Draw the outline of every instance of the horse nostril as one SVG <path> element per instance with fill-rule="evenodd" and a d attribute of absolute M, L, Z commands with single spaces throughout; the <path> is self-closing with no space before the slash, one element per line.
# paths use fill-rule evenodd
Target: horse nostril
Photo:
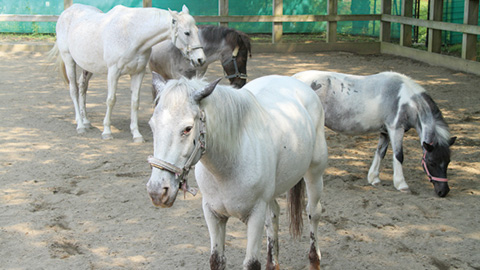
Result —
<path fill-rule="evenodd" d="M 203 58 L 199 58 L 198 61 L 198 62 L 200 65 L 201 67 L 205 62 Z"/>

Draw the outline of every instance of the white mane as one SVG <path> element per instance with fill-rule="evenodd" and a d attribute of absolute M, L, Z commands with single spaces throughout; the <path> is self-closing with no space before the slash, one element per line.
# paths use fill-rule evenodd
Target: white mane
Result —
<path fill-rule="evenodd" d="M 234 159 L 242 142 L 242 135 L 246 135 L 257 140 L 262 140 L 262 132 L 265 121 L 264 111 L 250 91 L 244 89 L 240 90 L 234 88 L 230 86 L 217 86 L 213 93 L 202 101 L 201 107 L 205 110 L 206 115 L 207 137 L 207 142 L 209 146 L 214 146 L 212 149 L 214 155 L 217 153 L 231 153 L 232 156 L 221 158 L 227 158 Z"/>

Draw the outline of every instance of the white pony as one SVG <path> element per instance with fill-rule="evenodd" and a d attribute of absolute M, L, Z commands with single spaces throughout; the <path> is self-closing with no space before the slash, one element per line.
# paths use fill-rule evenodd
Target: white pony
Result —
<path fill-rule="evenodd" d="M 139 142 L 144 141 L 138 129 L 139 92 L 151 51 L 152 46 L 162 41 L 169 39 L 190 59 L 193 65 L 200 66 L 205 62 L 205 55 L 201 48 L 195 21 L 185 5 L 180 13 L 153 8 L 129 8 L 122 6 L 116 6 L 106 14 L 94 7 L 79 4 L 75 4 L 63 11 L 59 18 L 56 27 L 57 40 L 51 54 L 58 52 L 60 58 L 58 64 L 63 66 L 64 78 L 69 84 L 71 97 L 74 104 L 78 133 L 84 133 L 91 125 L 86 112 L 86 93 L 92 73 L 108 73 L 108 85 L 107 109 L 104 121 L 103 139 L 111 139 L 111 113 L 116 100 L 117 83 L 120 76 L 128 73 L 131 78 L 131 122 L 130 126 L 134 141 Z M 84 70 L 79 81 L 80 91 L 76 80 L 76 64 Z"/>
<path fill-rule="evenodd" d="M 291 213 L 295 215 L 293 232 L 298 234 L 302 218 L 303 184 L 306 183 L 308 199 L 307 209 L 310 227 L 310 251 L 309 256 L 311 269 L 319 269 L 320 255 L 317 240 L 318 225 L 321 213 L 320 197 L 323 187 L 323 175 L 327 161 L 327 147 L 324 132 L 324 119 L 322 106 L 319 99 L 307 85 L 291 77 L 277 76 L 268 76 L 257 79 L 247 84 L 239 91 L 229 86 L 217 86 L 219 79 L 208 85 L 200 80 L 170 80 L 167 84 L 160 75 L 153 73 L 153 84 L 158 93 L 158 102 L 150 122 L 154 140 L 154 155 L 148 158 L 152 168 L 152 173 L 146 187 L 154 205 L 165 207 L 172 206 L 180 189 L 193 192 L 186 183 L 186 174 L 195 163 L 195 176 L 203 197 L 203 209 L 211 240 L 211 252 L 210 263 L 211 269 L 226 269 L 226 259 L 224 255 L 226 224 L 230 217 L 235 217 L 247 224 L 248 241 L 243 269 L 261 269 L 259 259 L 264 224 L 267 232 L 267 269 L 278 269 L 278 232 L 279 206 L 275 198 L 290 190 Z"/>

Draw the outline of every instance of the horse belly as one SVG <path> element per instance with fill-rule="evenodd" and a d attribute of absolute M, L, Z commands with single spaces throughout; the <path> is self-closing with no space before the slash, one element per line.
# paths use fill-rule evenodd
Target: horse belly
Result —
<path fill-rule="evenodd" d="M 349 135 L 362 134 L 379 131 L 383 125 L 384 120 L 380 105 L 381 103 L 381 97 L 379 96 L 371 98 L 364 98 L 357 95 L 350 94 L 342 94 L 341 92 L 331 89 L 323 95 L 319 95 L 324 106 L 325 114 L 325 125 L 336 132 Z"/>

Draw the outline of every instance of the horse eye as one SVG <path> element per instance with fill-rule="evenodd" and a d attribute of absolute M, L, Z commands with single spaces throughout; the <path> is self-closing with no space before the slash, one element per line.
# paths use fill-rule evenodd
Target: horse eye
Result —
<path fill-rule="evenodd" d="M 190 32 L 185 32 L 183 33 L 187 36 L 190 36 Z"/>
<path fill-rule="evenodd" d="M 191 131 L 193 127 L 191 126 L 187 126 L 182 132 L 182 136 L 184 136 L 188 135 Z"/>

